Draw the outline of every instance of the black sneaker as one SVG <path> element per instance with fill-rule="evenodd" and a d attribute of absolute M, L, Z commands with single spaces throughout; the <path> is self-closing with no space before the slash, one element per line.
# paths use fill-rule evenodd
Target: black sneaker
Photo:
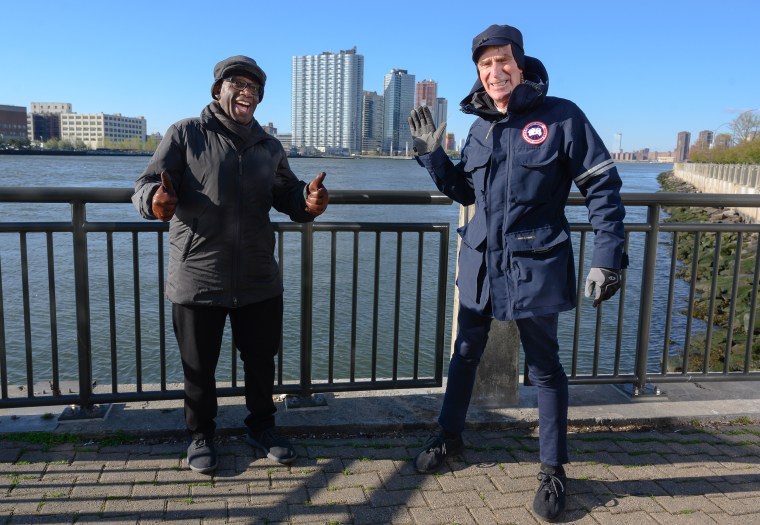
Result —
<path fill-rule="evenodd" d="M 297 456 L 296 452 L 292 445 L 288 439 L 278 434 L 274 428 L 270 428 L 259 432 L 248 432 L 246 435 L 246 442 L 251 446 L 260 450 L 265 453 L 268 458 L 283 464 L 288 464 L 295 460 Z"/>
<path fill-rule="evenodd" d="M 534 498 L 533 507 L 534 512 L 540 517 L 546 521 L 554 521 L 564 512 L 566 503 L 567 478 L 562 466 L 557 467 L 553 467 L 542 464 L 541 469 L 537 477 L 540 482 L 537 492 Z"/>
<path fill-rule="evenodd" d="M 194 471 L 200 473 L 208 473 L 214 471 L 217 467 L 217 460 L 216 453 L 212 439 L 201 438 L 199 439 L 194 439 L 190 444 L 187 450 L 187 463 L 189 468 Z"/>
<path fill-rule="evenodd" d="M 464 448 L 464 443 L 460 434 L 447 435 L 442 431 L 430 436 L 424 445 L 423 450 L 419 452 L 415 459 L 415 468 L 420 473 L 432 473 L 438 470 L 443 464 L 448 455 L 455 455 L 461 453 Z"/>

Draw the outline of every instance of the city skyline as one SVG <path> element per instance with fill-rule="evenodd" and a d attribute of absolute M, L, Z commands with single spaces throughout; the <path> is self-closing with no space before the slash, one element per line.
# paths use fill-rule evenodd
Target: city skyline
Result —
<path fill-rule="evenodd" d="M 419 79 L 434 79 L 438 84 L 438 96 L 449 100 L 447 130 L 464 139 L 474 118 L 459 111 L 459 102 L 468 93 L 477 75 L 470 56 L 471 38 L 492 23 L 510 23 L 523 31 L 526 54 L 543 60 L 551 80 L 548 94 L 573 100 L 581 107 L 611 150 L 615 133 L 622 132 L 625 150 L 673 151 L 677 134 L 682 130 L 724 132 L 740 112 L 760 107 L 760 61 L 754 36 L 760 5 L 748 0 L 719 5 L 696 2 L 657 3 L 644 0 L 633 11 L 624 5 L 593 1 L 582 6 L 550 1 L 539 17 L 531 5 L 511 5 L 508 14 L 476 13 L 458 16 L 461 6 L 444 2 L 440 7 L 414 16 L 407 2 L 387 1 L 381 7 L 339 1 L 330 3 L 330 9 L 311 9 L 302 16 L 283 16 L 275 8 L 262 5 L 219 20 L 211 31 L 206 5 L 196 1 L 157 3 L 137 0 L 129 10 L 88 0 L 67 4 L 43 0 L 32 4 L 9 3 L 3 7 L 5 44 L 0 51 L 0 104 L 29 107 L 32 101 L 67 101 L 80 113 L 145 116 L 148 134 L 165 132 L 173 122 L 197 115 L 208 102 L 213 65 L 222 58 L 243 53 L 256 59 L 268 75 L 266 96 L 254 115 L 263 124 L 271 122 L 282 133 L 291 133 L 291 57 L 355 48 L 365 57 L 364 90 L 383 93 L 382 79 L 391 69 L 404 69 Z"/>

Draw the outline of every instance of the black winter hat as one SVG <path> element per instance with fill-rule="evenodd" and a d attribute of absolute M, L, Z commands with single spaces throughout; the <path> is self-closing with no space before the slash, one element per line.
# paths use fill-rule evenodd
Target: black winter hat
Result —
<path fill-rule="evenodd" d="M 522 71 L 525 66 L 525 58 L 523 46 L 523 38 L 521 33 L 517 28 L 507 25 L 491 25 L 486 29 L 475 37 L 472 42 L 472 59 L 477 65 L 478 57 L 483 47 L 494 46 L 512 45 L 513 56 Z"/>
<path fill-rule="evenodd" d="M 265 81 L 266 83 L 266 75 L 263 70 L 259 67 L 254 59 L 241 55 L 236 55 L 223 60 L 217 63 L 214 68 L 214 82 L 211 88 L 212 99 L 214 96 L 214 91 L 217 85 L 225 78 L 227 78 L 234 74 L 241 74 L 252 78 L 260 83 L 262 88 L 259 97 L 259 101 L 263 100 Z"/>

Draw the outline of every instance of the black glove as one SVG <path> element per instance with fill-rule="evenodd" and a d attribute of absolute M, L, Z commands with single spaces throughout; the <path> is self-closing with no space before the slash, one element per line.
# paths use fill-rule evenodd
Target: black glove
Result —
<path fill-rule="evenodd" d="M 621 271 L 614 269 L 593 267 L 589 272 L 586 280 L 585 289 L 585 296 L 590 297 L 594 292 L 594 299 L 593 306 L 597 307 L 601 302 L 606 300 L 613 296 L 621 286 Z"/>
<path fill-rule="evenodd" d="M 446 123 L 441 124 L 436 130 L 430 110 L 427 106 L 422 106 L 416 110 L 412 109 L 408 122 L 411 134 L 413 138 L 413 146 L 418 156 L 432 152 L 441 146 L 443 136 L 445 131 Z"/>

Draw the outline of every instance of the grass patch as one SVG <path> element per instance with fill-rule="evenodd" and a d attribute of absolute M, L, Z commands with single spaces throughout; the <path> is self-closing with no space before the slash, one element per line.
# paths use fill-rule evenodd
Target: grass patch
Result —
<path fill-rule="evenodd" d="M 136 437 L 119 430 L 99 440 L 100 447 L 118 446 L 132 443 L 136 441 Z"/>
<path fill-rule="evenodd" d="M 74 444 L 81 443 L 82 439 L 74 434 L 64 433 L 42 432 L 13 432 L 11 433 L 0 434 L 0 441 L 13 442 L 21 442 L 39 445 L 46 449 L 52 447 L 64 444 Z"/>

